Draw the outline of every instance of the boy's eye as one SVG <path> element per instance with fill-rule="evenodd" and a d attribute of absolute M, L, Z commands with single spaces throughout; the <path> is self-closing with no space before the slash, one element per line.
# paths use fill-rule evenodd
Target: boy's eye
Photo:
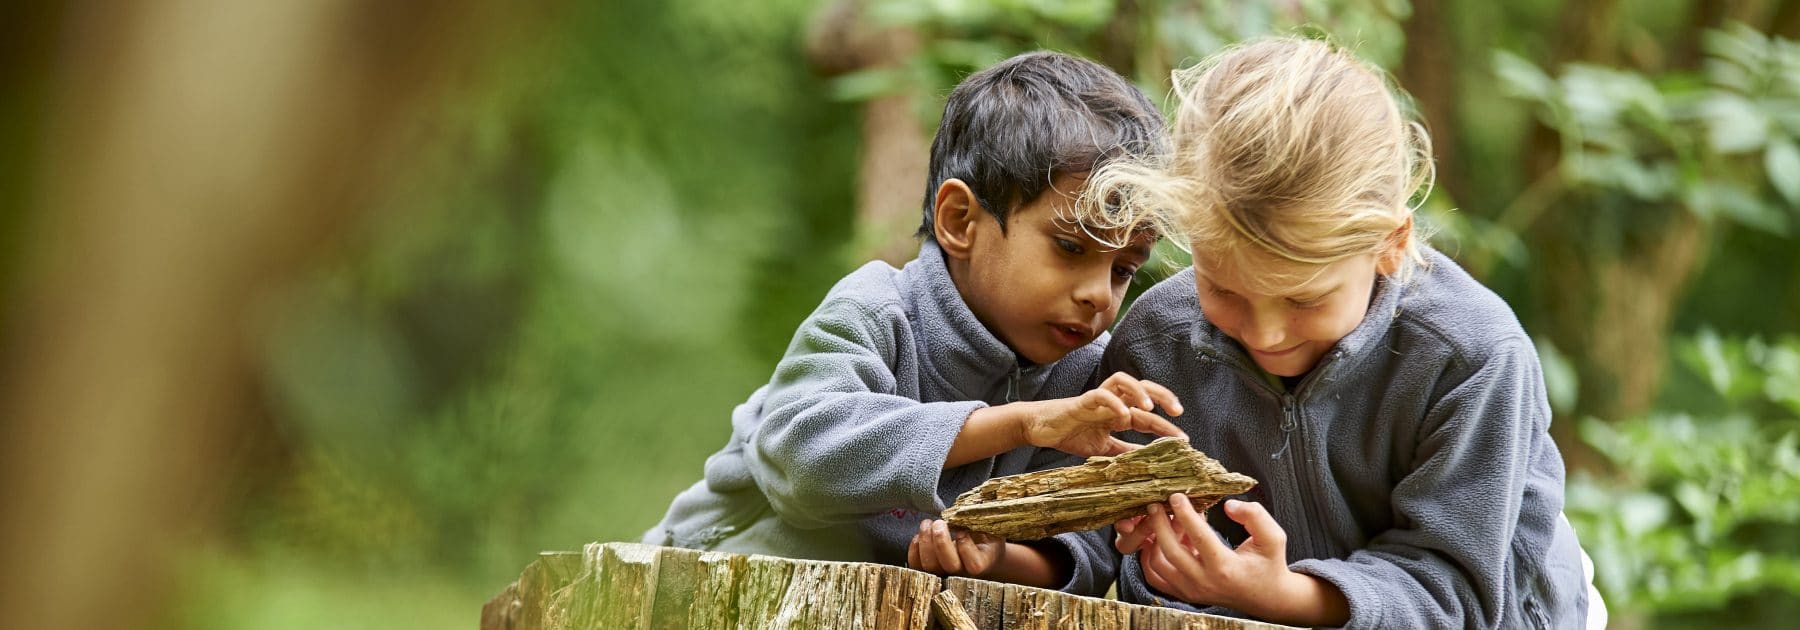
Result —
<path fill-rule="evenodd" d="M 1115 266 L 1114 271 L 1115 277 L 1119 280 L 1125 282 L 1129 282 L 1135 274 L 1136 269 L 1128 266 Z"/>
<path fill-rule="evenodd" d="M 1079 243 L 1068 239 L 1058 237 L 1053 239 L 1059 248 L 1070 254 L 1079 254 L 1083 253 L 1084 249 Z"/>
<path fill-rule="evenodd" d="M 1311 309 L 1319 307 L 1323 302 L 1323 298 L 1300 299 L 1290 298 L 1287 301 L 1296 308 L 1303 309 Z"/>

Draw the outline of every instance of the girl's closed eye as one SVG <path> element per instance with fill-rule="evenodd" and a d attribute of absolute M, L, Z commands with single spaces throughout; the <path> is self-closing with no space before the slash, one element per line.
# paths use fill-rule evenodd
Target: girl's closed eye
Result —
<path fill-rule="evenodd" d="M 1315 309 L 1323 305 L 1324 301 L 1324 296 L 1307 298 L 1287 298 L 1288 303 L 1295 308 L 1302 309 Z"/>
<path fill-rule="evenodd" d="M 1054 237 L 1055 244 L 1065 252 L 1070 254 L 1077 255 L 1084 253 L 1085 249 L 1081 244 L 1073 240 L 1061 237 Z"/>

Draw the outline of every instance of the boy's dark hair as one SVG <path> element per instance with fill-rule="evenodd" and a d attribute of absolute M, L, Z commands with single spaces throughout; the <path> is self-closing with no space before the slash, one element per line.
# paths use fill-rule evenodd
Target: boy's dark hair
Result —
<path fill-rule="evenodd" d="M 1088 173 L 1114 158 L 1164 150 L 1167 132 L 1159 110 L 1135 87 L 1108 68 L 1088 60 L 1053 52 L 1040 51 L 1018 55 L 967 77 L 950 93 L 932 145 L 920 236 L 932 239 L 936 190 L 948 179 L 960 179 L 970 187 L 980 205 L 1005 229 L 1010 211 L 1039 197 L 1058 175 Z"/>

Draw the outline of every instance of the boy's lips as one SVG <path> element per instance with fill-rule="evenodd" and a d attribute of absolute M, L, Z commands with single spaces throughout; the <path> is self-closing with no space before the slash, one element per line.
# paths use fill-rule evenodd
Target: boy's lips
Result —
<path fill-rule="evenodd" d="M 1053 335 L 1060 344 L 1071 349 L 1085 345 L 1094 338 L 1092 328 L 1086 324 L 1072 323 L 1051 323 L 1050 327 Z"/>

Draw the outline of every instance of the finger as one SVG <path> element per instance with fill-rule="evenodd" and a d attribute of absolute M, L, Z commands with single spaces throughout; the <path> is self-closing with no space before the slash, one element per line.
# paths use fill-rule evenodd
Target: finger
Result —
<path fill-rule="evenodd" d="M 948 525 L 941 521 L 936 521 L 933 526 L 934 532 L 932 537 L 938 556 L 939 563 L 946 573 L 953 574 L 963 574 L 963 567 L 960 556 L 950 535 Z"/>
<path fill-rule="evenodd" d="M 1100 389 L 1091 392 L 1095 398 L 1093 409 L 1106 413 L 1106 418 L 1111 422 L 1107 424 L 1115 430 L 1122 428 L 1121 424 L 1128 426 L 1130 415 L 1130 410 L 1124 401 L 1113 391 Z"/>
<path fill-rule="evenodd" d="M 921 522 L 919 533 L 915 536 L 914 541 L 918 549 L 919 562 L 918 569 L 933 574 L 942 573 L 941 568 L 936 556 L 935 548 L 931 543 L 930 525 L 931 521 L 928 519 Z"/>
<path fill-rule="evenodd" d="M 1142 445 L 1132 444 L 1113 437 L 1108 437 L 1106 440 L 1105 455 L 1119 455 L 1130 452 L 1142 447 Z"/>
<path fill-rule="evenodd" d="M 921 568 L 919 545 L 920 537 L 916 534 L 912 539 L 908 547 L 907 554 L 907 566 L 916 570 Z"/>
<path fill-rule="evenodd" d="M 1131 415 L 1131 428 L 1141 432 L 1188 439 L 1188 435 L 1162 416 L 1146 411 L 1134 410 Z"/>
<path fill-rule="evenodd" d="M 965 536 L 956 540 L 956 547 L 963 566 L 971 577 L 977 577 L 987 569 L 984 555 L 980 551 L 976 542 L 970 537 Z"/>
<path fill-rule="evenodd" d="M 1160 406 L 1170 415 L 1178 416 L 1183 414 L 1183 408 L 1179 401 L 1172 391 L 1160 384 L 1147 380 L 1139 380 L 1139 384 L 1148 394 Z"/>
<path fill-rule="evenodd" d="M 1195 554 L 1208 563 L 1221 562 L 1231 555 L 1231 551 L 1219 537 L 1216 532 L 1195 509 L 1191 501 L 1186 495 L 1178 493 L 1171 497 L 1169 502 L 1175 519 L 1182 527 Z"/>
<path fill-rule="evenodd" d="M 1251 538 L 1243 544 L 1248 545 L 1254 544 L 1256 549 L 1265 555 L 1280 553 L 1279 559 L 1285 559 L 1286 534 L 1261 503 L 1227 500 L 1224 506 L 1227 516 L 1244 527 Z"/>
<path fill-rule="evenodd" d="M 1129 554 L 1137 552 L 1142 546 L 1145 539 L 1151 532 L 1151 527 L 1139 526 L 1144 517 L 1140 516 L 1118 521 L 1115 525 L 1115 530 L 1120 533 L 1115 540 L 1115 548 L 1122 554 Z"/>
<path fill-rule="evenodd" d="M 1130 406 L 1147 411 L 1154 408 L 1154 402 L 1146 389 L 1141 385 L 1141 381 L 1128 376 L 1115 384 L 1115 390 Z"/>
<path fill-rule="evenodd" d="M 1151 585 L 1163 592 L 1175 595 L 1184 599 L 1190 599 L 1190 595 L 1185 587 L 1188 581 L 1160 550 L 1155 548 L 1147 548 L 1140 556 L 1140 565 L 1144 568 L 1147 580 L 1152 580 Z"/>
<path fill-rule="evenodd" d="M 1152 504 L 1151 521 L 1157 536 L 1156 547 L 1178 573 L 1184 576 L 1200 576 L 1204 569 L 1199 559 L 1180 544 L 1180 537 L 1174 530 L 1169 520 L 1163 516 L 1161 504 Z"/>

